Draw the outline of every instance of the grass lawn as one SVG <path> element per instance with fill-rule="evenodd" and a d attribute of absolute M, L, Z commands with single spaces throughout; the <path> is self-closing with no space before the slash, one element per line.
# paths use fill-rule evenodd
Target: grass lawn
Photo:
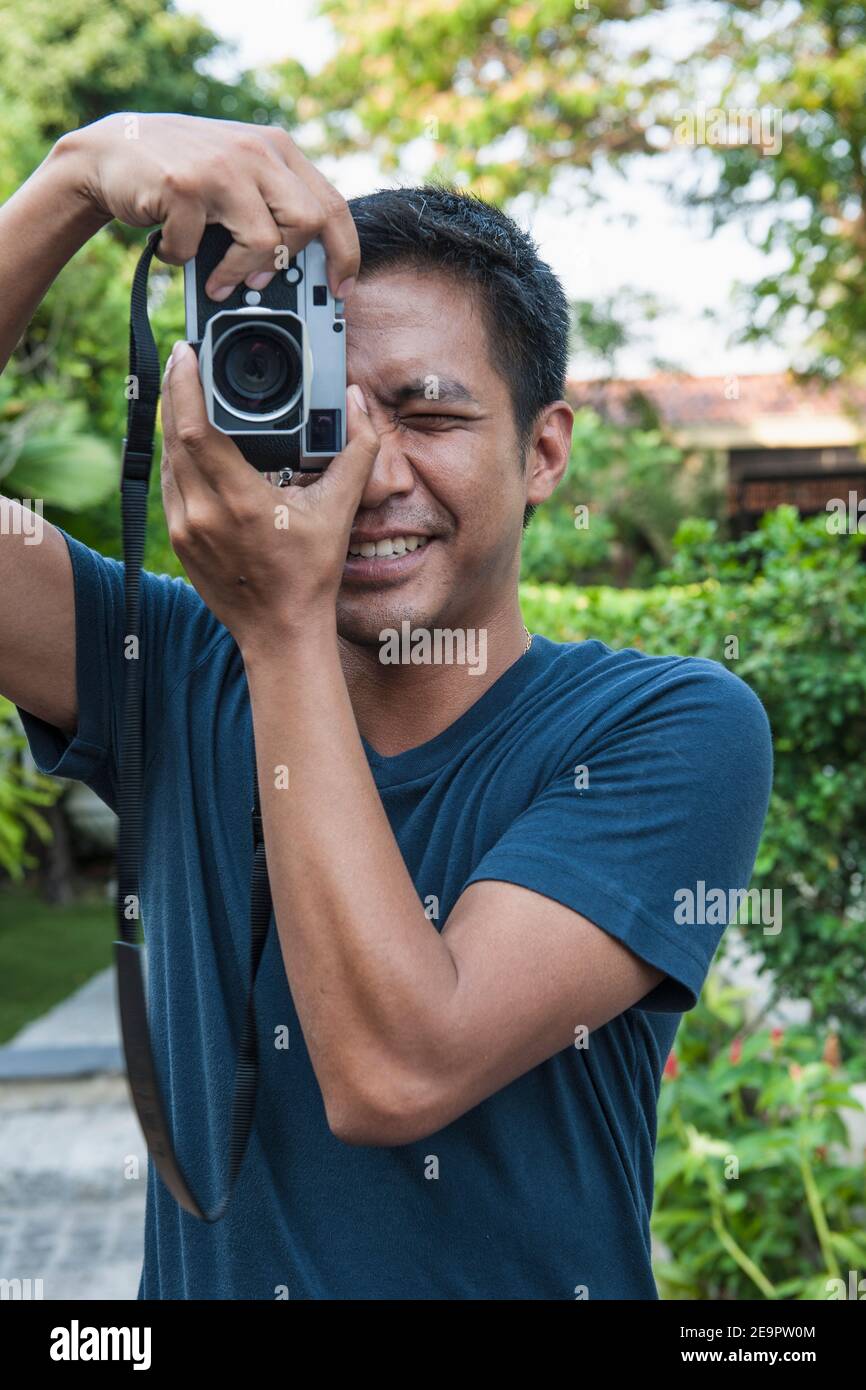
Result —
<path fill-rule="evenodd" d="M 112 962 L 112 943 L 116 936 L 114 904 L 101 896 L 64 906 L 45 904 L 28 888 L 4 885 L 0 891 L 0 1044 L 5 1043 L 24 1026 L 47 1011 Z"/>

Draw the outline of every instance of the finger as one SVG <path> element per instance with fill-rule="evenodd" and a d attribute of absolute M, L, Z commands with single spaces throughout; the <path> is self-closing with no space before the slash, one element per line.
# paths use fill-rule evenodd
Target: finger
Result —
<path fill-rule="evenodd" d="M 359 272 L 361 256 L 357 229 L 346 201 L 325 177 L 307 158 L 287 133 L 275 127 L 271 132 L 276 146 L 288 166 L 314 193 L 324 212 L 320 235 L 326 251 L 330 288 L 335 297 L 344 298 L 351 292 L 351 287 L 347 282 L 355 280 Z"/>
<path fill-rule="evenodd" d="M 211 299 L 221 303 L 241 282 L 264 273 L 273 274 L 279 267 L 279 254 L 294 254 L 319 232 L 324 216 L 323 210 L 307 186 L 276 159 L 258 173 L 257 206 L 251 218 L 248 206 L 242 216 L 230 208 L 222 219 L 235 240 L 208 280 L 205 290 Z M 261 288 L 257 281 L 253 288 Z"/>
<path fill-rule="evenodd" d="M 284 165 L 275 160 L 272 168 L 264 171 L 260 183 L 261 192 L 278 226 L 281 244 L 273 250 L 269 278 L 278 270 L 287 268 L 289 257 L 298 253 L 315 237 L 321 235 L 326 219 L 325 211 L 315 194 L 302 181 L 287 171 Z M 255 274 L 246 280 L 253 289 L 263 288 L 264 275 Z M 278 261 L 277 252 L 282 253 Z"/>
<path fill-rule="evenodd" d="M 195 256 L 206 226 L 206 208 L 198 199 L 174 199 L 162 228 L 157 258 L 171 265 L 181 265 Z"/>
<path fill-rule="evenodd" d="M 170 375 L 173 365 L 174 352 L 171 352 L 167 362 L 163 379 L 160 400 L 160 420 L 163 442 L 163 448 L 160 468 L 164 502 L 166 498 L 166 488 L 170 489 L 173 498 L 182 511 L 183 491 L 179 480 L 172 465 L 172 458 L 178 454 L 179 450 L 168 385 Z"/>
<path fill-rule="evenodd" d="M 245 282 L 251 289 L 262 290 L 281 269 L 286 270 L 288 260 L 304 248 L 313 237 L 320 235 L 325 219 L 325 212 L 316 197 L 301 180 L 292 177 L 292 183 L 287 186 L 285 165 L 275 160 L 275 167 L 264 172 L 260 185 L 261 192 L 277 224 L 280 235 L 280 243 L 274 250 L 272 261 L 274 268 L 247 276 Z"/>
<path fill-rule="evenodd" d="M 220 217 L 220 221 L 232 234 L 233 242 L 226 254 L 210 274 L 205 286 L 205 293 L 216 302 L 223 302 L 247 276 L 258 271 L 274 269 L 276 251 L 282 240 L 280 230 L 257 186 L 254 195 L 232 203 Z"/>
<path fill-rule="evenodd" d="M 379 450 L 379 437 L 367 412 L 361 388 L 354 384 L 347 388 L 347 444 L 344 450 L 334 458 L 318 482 L 305 491 L 311 502 L 340 497 L 346 522 L 350 526 Z"/>
<path fill-rule="evenodd" d="M 237 481 L 237 464 L 245 462 L 239 450 L 227 435 L 215 428 L 208 419 L 199 374 L 197 356 L 188 343 L 182 341 L 175 344 L 164 383 L 163 412 L 163 429 L 175 481 L 185 502 L 189 500 L 190 492 L 206 486 L 215 492 L 232 477 Z"/>
<path fill-rule="evenodd" d="M 174 477 L 168 450 L 164 445 L 162 453 L 160 472 L 163 505 L 167 528 L 171 532 L 174 527 L 180 525 L 184 512 L 183 499 Z"/>

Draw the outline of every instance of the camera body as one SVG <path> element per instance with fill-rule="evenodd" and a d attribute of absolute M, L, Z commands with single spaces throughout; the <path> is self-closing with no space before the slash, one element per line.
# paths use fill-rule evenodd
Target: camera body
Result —
<path fill-rule="evenodd" d="M 321 241 L 315 238 L 278 270 L 269 285 L 257 292 L 240 283 L 227 301 L 217 304 L 205 295 L 204 283 L 232 243 L 231 234 L 220 225 L 207 226 L 196 256 L 184 265 L 186 336 L 197 352 L 208 417 L 214 426 L 233 438 L 244 457 L 262 473 L 285 469 L 320 472 L 346 444 L 346 360 L 344 302 L 333 297 L 327 284 L 325 252 Z"/>

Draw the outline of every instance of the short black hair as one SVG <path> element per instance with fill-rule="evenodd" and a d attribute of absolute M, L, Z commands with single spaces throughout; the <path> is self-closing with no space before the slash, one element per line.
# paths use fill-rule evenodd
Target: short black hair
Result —
<path fill-rule="evenodd" d="M 476 195 L 448 185 L 431 183 L 423 185 L 379 190 L 347 200 L 361 246 L 361 277 L 404 266 L 424 270 L 438 269 L 471 284 L 477 292 L 488 333 L 492 364 L 509 388 L 515 429 L 521 454 L 525 452 L 539 410 L 565 395 L 571 317 L 567 299 L 557 276 L 539 256 L 535 241 L 501 210 Z M 523 525 L 527 524 L 535 507 L 527 506 Z"/>

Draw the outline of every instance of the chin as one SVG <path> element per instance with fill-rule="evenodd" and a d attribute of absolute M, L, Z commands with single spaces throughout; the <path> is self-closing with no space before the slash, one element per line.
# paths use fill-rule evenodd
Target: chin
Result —
<path fill-rule="evenodd" d="M 380 634 L 387 629 L 401 630 L 401 624 L 408 621 L 413 630 L 420 628 L 426 629 L 448 625 L 437 617 L 435 611 L 421 601 L 411 602 L 408 595 L 401 601 L 394 596 L 369 594 L 365 599 L 348 603 L 339 602 L 337 609 L 337 630 L 341 638 L 356 645 L 379 647 L 382 641 Z"/>

